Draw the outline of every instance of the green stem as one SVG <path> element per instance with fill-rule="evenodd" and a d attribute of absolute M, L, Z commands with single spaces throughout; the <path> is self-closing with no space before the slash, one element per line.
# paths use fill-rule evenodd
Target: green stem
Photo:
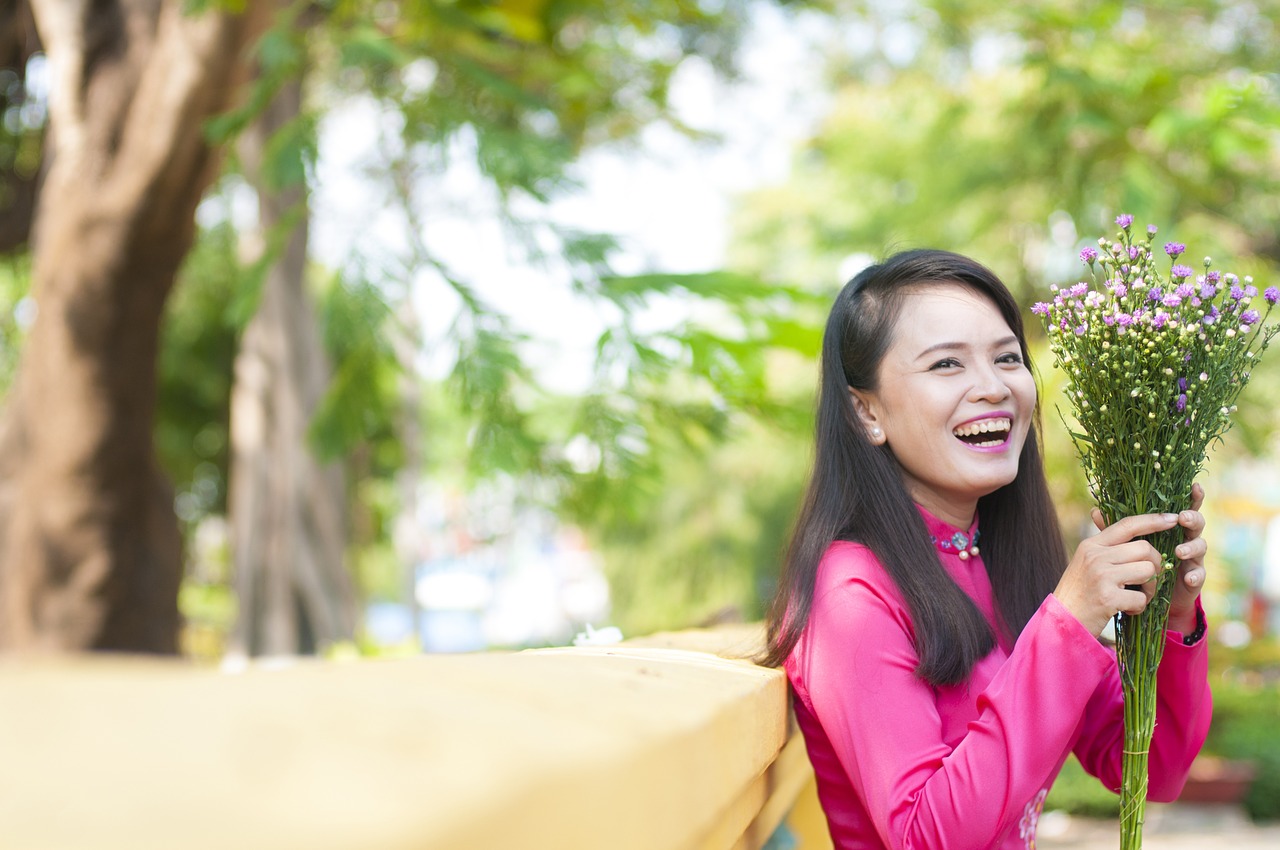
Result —
<path fill-rule="evenodd" d="M 1123 613 L 1117 617 L 1117 653 L 1121 670 L 1124 701 L 1124 744 L 1122 757 L 1121 814 L 1121 850 L 1141 850 L 1149 776 L 1149 751 L 1154 729 L 1156 709 L 1157 672 L 1164 650 L 1169 605 L 1176 574 L 1175 568 L 1161 572 L 1154 598 L 1144 611 L 1135 617 Z M 1152 541 L 1167 563 L 1177 563 L 1172 553 L 1181 536 L 1180 529 L 1158 535 Z"/>

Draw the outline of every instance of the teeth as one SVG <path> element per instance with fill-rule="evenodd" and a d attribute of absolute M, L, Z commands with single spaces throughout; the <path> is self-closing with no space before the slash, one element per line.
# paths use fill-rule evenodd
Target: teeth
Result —
<path fill-rule="evenodd" d="M 1011 427 L 1011 420 L 1007 418 L 997 418 L 969 423 L 954 430 L 954 434 L 959 437 L 972 436 L 984 433 L 995 432 L 1008 432 Z M 977 443 L 976 445 L 984 446 L 989 445 L 998 445 L 1002 440 L 989 443 Z"/>

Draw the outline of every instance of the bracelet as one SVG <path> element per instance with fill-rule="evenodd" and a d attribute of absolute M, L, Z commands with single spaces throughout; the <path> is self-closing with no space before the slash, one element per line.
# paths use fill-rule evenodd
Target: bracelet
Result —
<path fill-rule="evenodd" d="M 1197 606 L 1196 611 L 1196 626 L 1193 632 L 1188 634 L 1183 637 L 1183 644 L 1186 646 L 1191 646 L 1197 643 L 1204 637 L 1206 630 L 1206 622 L 1203 610 Z"/>

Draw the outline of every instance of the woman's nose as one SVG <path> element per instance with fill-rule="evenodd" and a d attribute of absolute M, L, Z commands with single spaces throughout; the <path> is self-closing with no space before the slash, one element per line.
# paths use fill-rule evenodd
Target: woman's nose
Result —
<path fill-rule="evenodd" d="M 1012 391 L 999 373 L 994 370 L 984 370 L 978 375 L 976 380 L 969 392 L 970 399 L 977 401 L 1002 401 L 1008 398 Z"/>

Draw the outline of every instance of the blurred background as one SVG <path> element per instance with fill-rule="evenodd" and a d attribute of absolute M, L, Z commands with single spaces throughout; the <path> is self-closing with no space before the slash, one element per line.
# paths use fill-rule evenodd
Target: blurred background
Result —
<path fill-rule="evenodd" d="M 867 263 L 901 247 L 932 246 L 968 253 L 996 269 L 1026 305 L 1084 273 L 1076 257 L 1125 211 L 1229 271 L 1274 283 L 1280 255 L 1280 4 L 1271 0 L 1160 3 L 843 0 L 490 0 L 251 2 L 246 17 L 210 2 L 197 14 L 231 22 L 181 103 L 169 95 L 187 77 L 152 73 L 176 38 L 170 8 L 102 12 L 77 42 L 43 0 L 14 0 L 0 10 L 0 388 L 6 398 L 0 446 L 0 639 L 4 646 L 175 652 L 206 665 L 293 654 L 387 655 L 565 644 L 591 626 L 633 635 L 762 616 L 807 472 L 819 329 L 838 286 Z M 1279 703 L 1280 673 L 1280 357 L 1273 354 L 1253 376 L 1234 428 L 1207 467 L 1219 717 L 1245 717 L 1215 742 L 1223 754 L 1256 748 Z M 1041 354 L 1046 450 L 1066 537 L 1085 534 L 1089 499 L 1057 408 L 1059 379 Z"/>

